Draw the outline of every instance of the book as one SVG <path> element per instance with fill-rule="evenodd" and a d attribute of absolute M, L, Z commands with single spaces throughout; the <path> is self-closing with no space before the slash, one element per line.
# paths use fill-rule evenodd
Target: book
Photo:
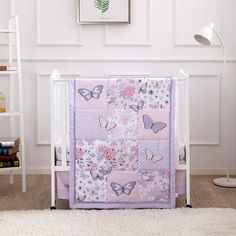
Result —
<path fill-rule="evenodd" d="M 17 69 L 18 68 L 14 65 L 2 66 L 0 64 L 0 71 L 16 71 Z"/>
<path fill-rule="evenodd" d="M 11 155 L 15 153 L 19 152 L 19 146 L 15 146 L 11 148 L 9 147 L 0 147 L 0 155 Z"/>
<path fill-rule="evenodd" d="M 4 160 L 0 159 L 0 168 L 16 167 L 19 167 L 19 159 L 16 157 L 11 158 L 13 159 L 8 160 Z"/>
<path fill-rule="evenodd" d="M 20 139 L 17 137 L 0 137 L 0 147 L 12 147 L 19 146 L 20 142 Z"/>
<path fill-rule="evenodd" d="M 16 159 L 17 157 L 17 153 L 15 153 L 11 155 L 0 155 L 0 161 L 11 161 Z"/>

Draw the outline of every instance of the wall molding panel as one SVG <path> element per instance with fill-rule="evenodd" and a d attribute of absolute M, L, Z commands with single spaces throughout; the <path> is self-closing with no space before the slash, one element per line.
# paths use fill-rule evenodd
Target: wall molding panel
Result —
<path fill-rule="evenodd" d="M 76 30 L 78 34 L 78 39 L 76 40 L 68 40 L 68 39 L 64 41 L 59 39 L 55 40 L 47 40 L 49 39 L 44 40 L 42 34 L 40 30 L 42 26 L 42 22 L 40 10 L 42 2 L 42 0 L 35 0 L 36 2 L 35 17 L 36 15 L 36 46 L 40 46 L 61 47 L 71 47 L 82 46 L 82 33 L 81 26 L 77 23 L 76 22 L 76 15 L 73 17 L 75 17 L 74 22 L 75 22 L 77 27 L 70 30 Z M 53 27 L 49 33 L 47 30 L 47 36 L 48 34 L 48 33 L 55 34 L 55 30 Z M 61 36 L 66 34 L 66 32 L 61 32 L 60 34 Z M 57 27 L 61 27 L 60 23 Z M 47 8 L 48 8 L 48 5 L 45 4 Z M 66 28 L 65 26 L 62 28 Z M 49 3 L 48 1 L 45 2 Z M 52 9 L 51 9 L 52 11 L 54 10 Z M 67 0 L 62 0 L 65 1 Z M 61 1 L 57 2 L 58 3 Z"/>
<path fill-rule="evenodd" d="M 146 40 L 144 41 L 130 41 L 128 42 L 124 40 L 119 40 L 119 42 L 110 40 L 108 36 L 109 32 L 109 27 L 115 27 L 112 25 L 113 26 L 105 25 L 104 28 L 104 38 L 105 42 L 104 45 L 107 46 L 131 46 L 129 47 L 136 46 L 151 46 L 151 0 L 146 0 L 146 22 Z M 131 21 L 133 25 L 134 18 L 132 21 L 132 11 L 131 14 Z M 131 27 L 131 24 L 126 25 Z"/>
<path fill-rule="evenodd" d="M 190 134 L 190 145 L 195 146 L 220 146 L 221 124 L 221 99 L 222 89 L 221 82 L 222 74 L 192 74 L 189 76 L 190 86 L 190 130 L 192 130 L 192 135 Z M 215 86 L 214 91 L 212 90 L 207 92 L 207 90 L 211 89 Z M 194 86 L 195 88 L 191 88 L 191 82 Z M 205 95 L 209 99 L 203 99 Z M 198 93 L 201 89 L 202 94 Z M 207 89 L 203 92 L 205 86 Z M 208 119 L 203 118 L 208 116 Z M 199 99 L 199 102 L 195 101 Z M 206 112 L 210 110 L 210 113 Z M 197 82 L 198 84 L 199 87 L 197 87 Z"/>
<path fill-rule="evenodd" d="M 197 33 L 201 28 L 210 23 L 210 22 L 215 20 L 216 27 L 220 34 L 221 34 L 223 26 L 223 17 L 222 8 L 223 4 L 222 0 L 208 0 L 211 2 L 207 4 L 209 4 L 210 10 L 208 15 L 203 16 L 207 18 L 205 20 L 200 18 L 199 19 L 200 12 L 201 13 L 207 8 L 206 3 L 208 3 L 204 0 L 190 0 L 186 1 L 182 0 L 173 0 L 173 43 L 175 47 L 197 47 L 201 46 L 201 45 L 194 41 L 193 37 L 194 33 Z M 202 12 L 201 12 L 196 9 L 195 13 L 189 9 L 180 13 L 181 17 L 186 15 L 191 14 L 191 17 L 190 17 L 178 25 L 178 18 L 177 14 L 178 8 L 181 2 L 183 2 L 185 6 L 186 4 L 187 3 L 191 5 L 196 4 L 196 7 L 201 7 L 199 6 L 202 2 Z M 189 36 L 189 34 L 185 32 L 187 38 L 178 39 L 178 36 L 177 36 L 179 28 L 177 27 L 181 27 L 181 30 L 185 29 L 186 31 L 191 26 L 195 29 L 191 35 L 192 35 L 191 40 L 187 35 Z M 212 44 L 211 47 L 220 47 L 220 43 L 218 40 L 214 39 Z M 216 5 L 215 8 L 216 12 L 215 13 L 217 19 L 214 19 L 214 16 L 210 16 L 214 8 L 214 1 Z M 186 25 L 187 26 L 183 25 L 183 22 L 189 22 L 192 21 L 192 25 L 188 23 L 186 23 Z M 198 14 L 195 18 L 194 14 Z M 180 10 L 184 10 L 184 8 L 179 7 L 182 9 Z M 201 23 L 197 22 L 200 21 Z"/>

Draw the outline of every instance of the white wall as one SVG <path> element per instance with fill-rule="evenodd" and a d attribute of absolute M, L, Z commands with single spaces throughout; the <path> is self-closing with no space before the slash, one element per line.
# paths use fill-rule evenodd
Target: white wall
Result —
<path fill-rule="evenodd" d="M 236 101 L 236 30 L 235 26 L 236 18 L 235 12 L 236 6 L 235 0 L 131 0 L 131 24 L 109 25 L 80 25 L 76 23 L 76 0 L 26 0 L 16 1 L 0 0 L 0 27 L 6 27 L 8 15 L 17 13 L 20 17 L 24 90 L 24 106 L 25 118 L 27 166 L 30 172 L 47 172 L 50 167 L 49 124 L 49 75 L 55 67 L 63 74 L 87 75 L 122 74 L 167 75 L 175 74 L 181 67 L 191 76 L 190 82 L 191 116 L 191 163 L 192 173 L 199 174 L 222 174 L 225 167 L 226 139 L 223 134 L 226 127 L 225 116 L 223 111 L 224 105 L 223 100 L 225 91 L 223 91 L 221 74 L 223 69 L 222 62 L 222 51 L 217 40 L 212 47 L 203 47 L 194 42 L 192 35 L 210 21 L 214 21 L 217 29 L 223 36 L 226 46 L 228 69 L 230 108 L 230 154 L 232 171 L 236 172 L 236 108 L 234 101 Z M 0 45 L 0 58 L 3 62 L 6 57 L 6 46 Z M 0 38 L 3 43 L 4 38 Z"/>

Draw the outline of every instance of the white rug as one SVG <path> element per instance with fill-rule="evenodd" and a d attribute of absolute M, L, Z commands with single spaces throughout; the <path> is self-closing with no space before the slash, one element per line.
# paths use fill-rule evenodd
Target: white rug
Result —
<path fill-rule="evenodd" d="M 159 235 L 163 236 L 168 235 L 188 236 L 201 235 L 221 235 L 225 236 L 232 235 L 236 235 L 236 209 L 215 209 L 211 208 L 201 209 L 184 209 L 162 210 L 74 210 L 55 210 L 51 211 L 47 210 L 37 211 L 18 211 L 0 212 L 0 235 L 3 236 L 7 235 L 12 236 L 16 235 L 31 236 L 38 235 L 42 236 L 53 235 L 58 236 L 62 235 L 69 236 L 107 236 L 119 235 L 126 236 L 132 235 L 139 236 Z"/>

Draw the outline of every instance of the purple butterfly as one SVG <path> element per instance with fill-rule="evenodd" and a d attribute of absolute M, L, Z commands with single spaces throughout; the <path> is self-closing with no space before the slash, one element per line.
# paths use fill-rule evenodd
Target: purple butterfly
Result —
<path fill-rule="evenodd" d="M 106 169 L 107 168 L 101 167 L 102 168 L 98 171 L 104 175 L 110 174 L 112 170 L 112 166 L 110 166 L 110 167 Z"/>
<path fill-rule="evenodd" d="M 132 190 L 133 190 L 136 184 L 136 181 L 132 181 L 127 183 L 123 186 L 117 183 L 113 182 L 110 184 L 112 189 L 115 193 L 118 197 L 119 196 L 123 193 L 123 194 L 130 195 Z"/>
<path fill-rule="evenodd" d="M 144 128 L 147 129 L 151 129 L 155 134 L 159 131 L 160 131 L 166 127 L 166 123 L 162 122 L 156 122 L 154 123 L 150 116 L 149 116 L 145 114 L 144 113 L 143 118 Z"/>
<path fill-rule="evenodd" d="M 144 101 L 143 100 L 139 102 L 138 105 L 131 105 L 128 107 L 136 112 L 138 112 L 138 111 L 143 109 L 144 105 Z"/>
<path fill-rule="evenodd" d="M 90 90 L 84 88 L 78 89 L 78 93 L 87 101 L 88 101 L 92 98 L 99 99 L 101 93 L 103 89 L 103 85 L 99 85 L 95 87 L 94 87 L 91 92 Z"/>

